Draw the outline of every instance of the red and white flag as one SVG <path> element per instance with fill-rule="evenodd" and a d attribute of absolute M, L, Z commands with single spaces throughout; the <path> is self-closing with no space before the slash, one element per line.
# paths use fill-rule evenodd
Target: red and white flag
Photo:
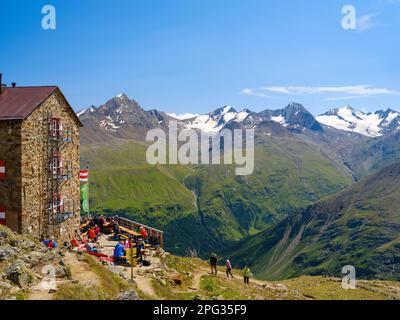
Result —
<path fill-rule="evenodd" d="M 5 162 L 4 160 L 0 160 L 0 180 L 4 180 L 6 176 L 5 175 Z"/>
<path fill-rule="evenodd" d="M 5 208 L 1 207 L 0 208 L 0 225 L 6 225 L 6 212 Z"/>
<path fill-rule="evenodd" d="M 88 182 L 88 170 L 80 170 L 80 182 Z"/>

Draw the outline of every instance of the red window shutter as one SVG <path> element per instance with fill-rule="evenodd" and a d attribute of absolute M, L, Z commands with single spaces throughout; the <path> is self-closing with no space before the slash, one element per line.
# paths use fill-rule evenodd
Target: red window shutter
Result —
<path fill-rule="evenodd" d="M 0 180 L 5 180 L 6 176 L 6 169 L 5 162 L 4 160 L 0 160 Z"/>
<path fill-rule="evenodd" d="M 6 208 L 0 206 L 0 225 L 6 225 Z"/>

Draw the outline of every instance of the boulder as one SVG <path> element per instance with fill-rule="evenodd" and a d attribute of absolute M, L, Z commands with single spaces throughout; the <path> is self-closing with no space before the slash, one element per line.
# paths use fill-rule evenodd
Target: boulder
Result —
<path fill-rule="evenodd" d="M 175 274 L 177 275 L 173 275 L 171 279 L 176 285 L 181 285 L 182 283 L 182 276 L 179 274 Z"/>
<path fill-rule="evenodd" d="M 26 263 L 21 260 L 17 260 L 10 266 L 6 269 L 6 278 L 14 284 L 22 288 L 26 287 L 33 281 L 33 277 L 26 265 Z"/>
<path fill-rule="evenodd" d="M 131 290 L 126 291 L 121 294 L 120 295 L 118 299 L 119 300 L 140 300 L 135 290 L 131 289 Z"/>
<path fill-rule="evenodd" d="M 55 272 L 56 278 L 67 278 L 71 276 L 71 273 L 68 267 L 60 265 L 57 265 L 55 268 Z"/>
<path fill-rule="evenodd" d="M 16 249 L 12 247 L 8 246 L 4 246 L 0 247 L 0 262 L 6 261 L 11 259 L 17 255 L 18 253 Z"/>

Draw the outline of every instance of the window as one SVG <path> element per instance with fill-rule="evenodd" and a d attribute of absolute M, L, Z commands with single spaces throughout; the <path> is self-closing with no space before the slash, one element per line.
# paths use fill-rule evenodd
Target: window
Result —
<path fill-rule="evenodd" d="M 63 200 L 63 199 L 61 194 L 54 194 L 53 196 L 53 200 L 50 204 L 50 208 L 49 208 L 51 212 L 55 214 L 57 213 L 61 213 L 64 211 Z"/>
<path fill-rule="evenodd" d="M 57 118 L 54 118 L 50 120 L 49 133 L 50 136 L 55 137 L 62 137 L 63 125 L 61 120 Z"/>
<path fill-rule="evenodd" d="M 0 180 L 5 180 L 6 176 L 6 173 L 5 168 L 6 170 L 5 162 L 4 160 L 0 160 Z"/>
<path fill-rule="evenodd" d="M 4 207 L 0 207 L 0 225 L 6 225 L 6 209 Z"/>
<path fill-rule="evenodd" d="M 63 167 L 63 163 L 62 158 L 58 155 L 54 156 L 53 156 L 51 161 L 50 164 L 50 173 L 54 175 L 59 174 L 63 173 L 62 172 Z"/>

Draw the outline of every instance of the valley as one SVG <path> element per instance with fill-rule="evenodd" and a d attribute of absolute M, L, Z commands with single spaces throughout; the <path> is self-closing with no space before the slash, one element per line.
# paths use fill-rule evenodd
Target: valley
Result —
<path fill-rule="evenodd" d="M 207 115 L 176 119 L 169 114 L 155 110 L 146 111 L 135 101 L 122 94 L 99 107 L 91 107 L 78 113 L 85 126 L 82 133 L 82 166 L 89 166 L 91 174 L 91 212 L 129 217 L 165 230 L 167 250 L 180 255 L 206 258 L 211 251 L 224 252 L 234 257 L 235 264 L 243 267 L 244 263 L 251 262 L 257 275 L 263 278 L 279 279 L 306 274 L 340 275 L 339 266 L 346 261 L 362 262 L 362 274 L 367 277 L 396 278 L 397 271 L 393 276 L 387 276 L 387 270 L 380 272 L 368 269 L 363 265 L 381 262 L 387 255 L 377 253 L 378 247 L 371 244 L 370 253 L 363 255 L 364 241 L 375 241 L 373 236 L 362 237 L 350 247 L 343 233 L 347 222 L 335 223 L 316 222 L 313 233 L 329 232 L 324 236 L 330 239 L 322 248 L 310 244 L 318 241 L 314 239 L 309 243 L 306 237 L 308 231 L 307 224 L 295 223 L 295 227 L 287 227 L 293 220 L 311 207 L 322 203 L 330 219 L 334 219 L 340 209 L 323 202 L 351 189 L 356 181 L 400 160 L 397 119 L 393 111 L 379 112 L 373 115 L 376 137 L 353 130 L 333 127 L 320 122 L 300 104 L 292 103 L 283 109 L 271 110 L 255 113 L 247 109 L 239 112 L 229 106 L 218 109 Z M 171 120 L 178 120 L 179 129 L 190 128 L 211 133 L 224 129 L 255 128 L 255 168 L 252 176 L 235 176 L 234 165 L 151 165 L 146 162 L 146 131 L 159 127 L 167 132 Z M 371 116 L 353 112 L 345 122 L 364 128 Z M 326 250 L 331 247 L 336 249 L 346 247 L 344 257 L 330 256 Z M 367 227 L 358 232 L 372 232 L 381 226 L 372 218 Z M 381 241 L 394 242 L 399 230 L 394 227 L 390 231 L 394 236 L 382 236 Z M 323 117 L 346 115 L 350 109 L 346 106 L 343 111 L 329 112 Z M 357 224 L 363 215 L 358 213 L 348 220 Z M 372 217 L 376 217 L 379 206 L 370 208 Z M 393 212 L 394 217 L 393 224 L 399 220 Z M 354 124 L 355 119 L 360 119 L 360 124 Z M 380 204 L 382 199 L 378 197 L 375 201 Z M 330 234 L 337 235 L 334 241 Z M 368 193 L 369 186 L 362 193 Z M 332 198 L 335 204 L 339 198 Z"/>

